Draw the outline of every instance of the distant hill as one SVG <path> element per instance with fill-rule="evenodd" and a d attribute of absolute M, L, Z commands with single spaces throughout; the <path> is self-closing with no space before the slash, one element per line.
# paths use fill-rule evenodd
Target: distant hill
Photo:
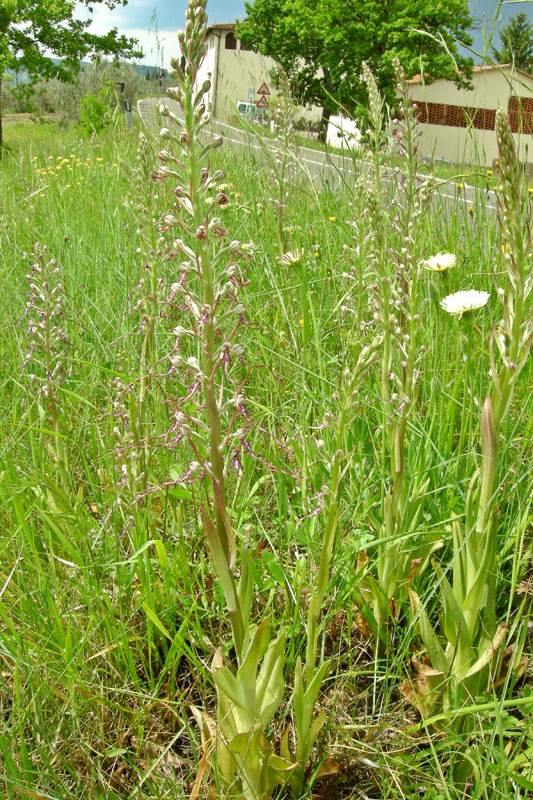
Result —
<path fill-rule="evenodd" d="M 143 79 L 150 78 L 154 80 L 163 79 L 167 79 L 170 77 L 168 71 L 161 67 L 142 64 L 131 64 L 135 69 L 139 77 Z M 29 79 L 26 72 L 22 70 L 16 73 L 7 69 L 7 74 L 11 76 L 16 84 L 27 84 Z M 80 61 L 81 68 L 85 69 L 92 66 L 92 62 Z M 57 65 L 61 64 L 61 59 L 54 58 L 50 59 Z M 128 62 L 122 62 L 127 64 Z"/>

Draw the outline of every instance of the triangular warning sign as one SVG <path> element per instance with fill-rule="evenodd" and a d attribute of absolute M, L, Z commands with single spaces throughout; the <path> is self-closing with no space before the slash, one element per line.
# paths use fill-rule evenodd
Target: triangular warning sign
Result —
<path fill-rule="evenodd" d="M 256 107 L 261 108 L 268 108 L 269 106 L 268 101 L 265 95 L 262 95 L 258 102 L 256 103 Z"/>
<path fill-rule="evenodd" d="M 270 92 L 266 83 L 267 82 L 263 82 L 261 86 L 256 93 L 264 95 L 270 94 Z"/>

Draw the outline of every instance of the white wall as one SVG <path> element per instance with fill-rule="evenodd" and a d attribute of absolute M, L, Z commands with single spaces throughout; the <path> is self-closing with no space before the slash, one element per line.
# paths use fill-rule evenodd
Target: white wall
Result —
<path fill-rule="evenodd" d="M 482 69 L 473 73 L 472 83 L 473 89 L 458 89 L 452 81 L 438 80 L 426 85 L 419 82 L 409 82 L 409 94 L 414 101 L 491 109 L 495 110 L 500 107 L 507 112 L 510 95 L 533 98 L 533 80 L 520 74 L 514 74 L 511 67 L 504 67 L 497 69 Z M 498 155 L 495 130 L 483 130 L 422 123 L 420 127 L 422 134 L 419 140 L 420 152 L 425 156 L 460 163 L 470 163 L 491 166 Z M 521 159 L 533 162 L 533 137 L 528 134 L 512 134 Z"/>
<path fill-rule="evenodd" d="M 327 143 L 336 147 L 353 148 L 358 146 L 361 136 L 361 132 L 354 121 L 349 118 L 342 115 L 332 115 L 330 118 L 327 131 Z"/>

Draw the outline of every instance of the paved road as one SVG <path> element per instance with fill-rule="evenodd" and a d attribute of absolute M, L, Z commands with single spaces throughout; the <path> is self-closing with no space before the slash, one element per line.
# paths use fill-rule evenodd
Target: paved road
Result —
<path fill-rule="evenodd" d="M 347 178 L 369 169 L 371 164 L 353 157 L 348 152 L 341 154 L 300 147 L 298 153 L 298 161 L 313 179 L 317 177 L 336 185 L 342 177 Z M 496 196 L 494 191 L 476 188 L 465 184 L 437 180 L 435 192 L 445 204 L 448 212 L 456 202 L 462 207 L 466 217 L 470 217 L 469 210 L 482 203 L 488 212 L 496 212 Z M 260 137 L 260 127 L 257 133 L 252 129 L 252 137 L 249 132 L 233 126 L 219 120 L 213 120 L 210 130 L 223 136 L 225 142 L 236 147 L 245 146 L 255 151 L 260 157 L 270 140 Z M 142 121 L 154 132 L 159 129 L 159 106 L 162 102 L 180 117 L 181 113 L 177 101 L 164 98 L 146 98 L 138 101 L 137 108 Z M 391 181 L 395 177 L 391 170 Z"/>

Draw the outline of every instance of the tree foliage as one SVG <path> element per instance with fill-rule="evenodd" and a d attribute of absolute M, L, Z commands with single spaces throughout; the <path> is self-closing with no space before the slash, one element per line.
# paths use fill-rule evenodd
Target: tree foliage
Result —
<path fill-rule="evenodd" d="M 137 42 L 119 34 L 116 28 L 103 35 L 96 35 L 89 32 L 90 20 L 74 19 L 75 0 L 0 0 L 0 87 L 7 73 L 24 73 L 28 86 L 43 78 L 55 77 L 68 82 L 79 70 L 81 60 L 95 53 L 129 57 L 142 55 L 135 48 Z M 127 0 L 81 0 L 90 9 L 96 3 L 104 3 L 110 8 L 126 4 Z M 61 59 L 59 65 L 47 53 Z M 1 143 L 1 112 L 0 108 L 0 147 Z"/>
<path fill-rule="evenodd" d="M 493 47 L 493 56 L 496 61 L 501 64 L 510 63 L 514 64 L 517 68 L 533 73 L 533 25 L 529 22 L 526 14 L 522 12 L 515 17 L 512 17 L 509 22 L 500 32 L 500 39 L 503 47 L 499 51 Z"/>
<path fill-rule="evenodd" d="M 257 0 L 253 3 L 245 3 L 247 18 L 237 27 L 237 35 L 251 48 L 275 59 L 289 75 L 293 90 L 301 103 L 322 105 L 325 119 L 341 104 L 353 110 L 357 104 L 364 103 L 365 91 L 361 68 L 364 61 L 369 65 L 384 96 L 390 101 L 394 98 L 394 80 L 393 58 L 397 56 L 409 77 L 424 70 L 426 81 L 442 77 L 459 81 L 458 69 L 470 77 L 472 61 L 459 55 L 455 40 L 470 44 L 472 40 L 467 32 L 471 22 L 467 0 L 371 0 Z"/>

